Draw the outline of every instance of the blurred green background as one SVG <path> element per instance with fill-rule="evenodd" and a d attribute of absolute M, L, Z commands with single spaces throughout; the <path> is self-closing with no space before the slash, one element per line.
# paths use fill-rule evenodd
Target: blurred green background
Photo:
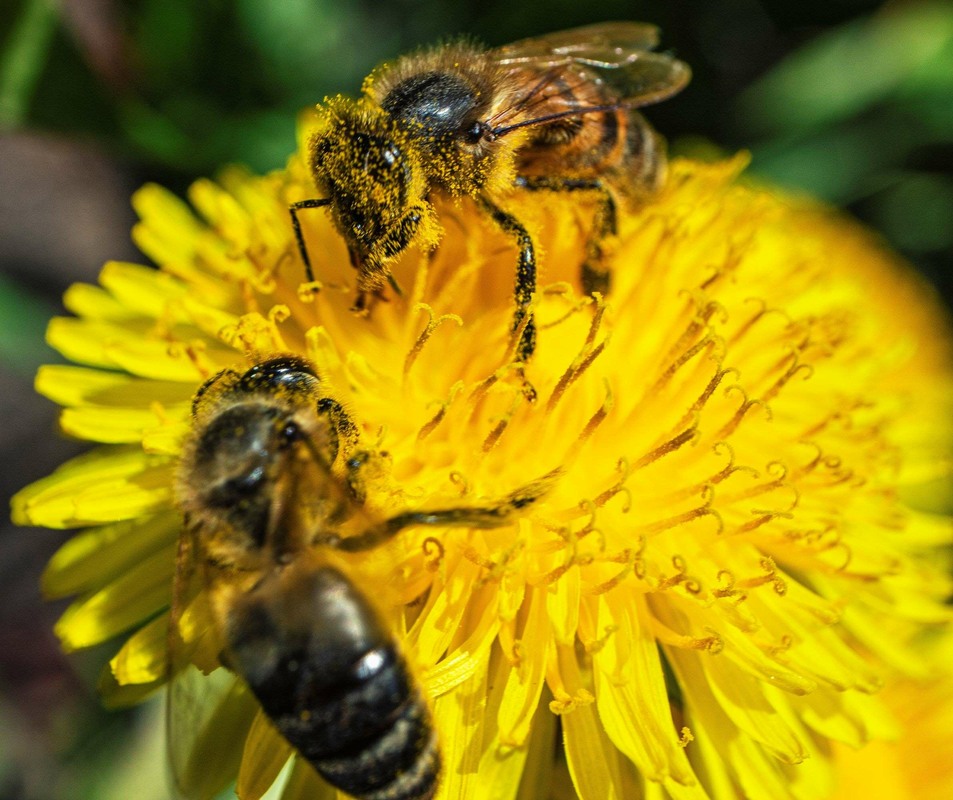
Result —
<path fill-rule="evenodd" d="M 693 66 L 694 80 L 685 93 L 647 112 L 676 152 L 752 150 L 752 172 L 843 206 L 878 230 L 925 273 L 948 299 L 953 287 L 953 2 L 841 0 L 707 0 L 603 1 L 594 12 L 575 0 L 465 2 L 341 0 L 0 0 L 0 379 L 3 383 L 0 494 L 5 496 L 50 470 L 78 446 L 55 439 L 54 409 L 31 394 L 32 374 L 39 363 L 56 358 L 43 344 L 43 329 L 68 283 L 93 279 L 107 258 L 137 259 L 127 235 L 133 219 L 127 198 L 141 182 L 158 181 L 181 193 L 191 180 L 236 161 L 261 171 L 280 166 L 294 147 L 295 114 L 330 93 L 355 91 L 374 64 L 413 47 L 465 32 L 494 45 L 549 31 L 613 18 L 652 21 L 663 28 L 663 45 Z M 98 707 L 92 686 L 109 649 L 65 659 L 48 631 L 61 607 L 42 604 L 36 585 L 41 566 L 63 536 L 2 526 L 0 542 L 0 799 L 164 798 L 156 723 L 161 709 L 109 715 Z"/>

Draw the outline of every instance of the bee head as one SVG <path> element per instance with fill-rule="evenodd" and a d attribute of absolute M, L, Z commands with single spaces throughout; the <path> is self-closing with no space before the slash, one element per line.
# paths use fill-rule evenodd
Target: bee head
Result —
<path fill-rule="evenodd" d="M 324 109 L 325 125 L 311 138 L 309 157 L 310 167 L 319 193 L 329 199 L 332 216 L 351 247 L 363 256 L 407 215 L 409 210 L 426 203 L 427 186 L 419 146 L 385 112 L 369 103 L 337 97 L 328 100 Z"/>
<path fill-rule="evenodd" d="M 285 407 L 251 400 L 234 404 L 217 414 L 200 433 L 194 447 L 185 477 L 193 495 L 204 513 L 227 521 L 233 530 L 241 532 L 254 547 L 261 548 L 264 543 L 274 502 L 275 481 L 286 453 L 299 435 L 293 413 Z"/>
<path fill-rule="evenodd" d="M 321 414 L 317 371 L 308 361 L 288 354 L 263 361 L 242 373 L 227 369 L 210 379 L 197 393 L 193 416 L 194 435 L 185 447 L 179 469 L 177 489 L 181 506 L 194 520 L 202 520 L 211 531 L 229 531 L 225 550 L 237 544 L 239 551 L 257 551 L 264 547 L 267 536 L 277 528 L 275 514 L 283 512 L 291 492 L 312 492 L 324 485 L 337 445 L 326 414 Z"/>

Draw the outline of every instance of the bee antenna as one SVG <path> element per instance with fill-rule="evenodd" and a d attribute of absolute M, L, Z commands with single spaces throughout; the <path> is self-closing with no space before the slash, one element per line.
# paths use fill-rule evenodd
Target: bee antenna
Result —
<path fill-rule="evenodd" d="M 560 119 L 577 117 L 592 113 L 602 113 L 614 111 L 619 108 L 619 104 L 609 104 L 605 105 L 571 109 L 566 111 L 558 112 L 527 120 L 507 126 L 491 129 L 492 137 L 497 138 L 518 129 L 531 126 L 545 124 Z"/>

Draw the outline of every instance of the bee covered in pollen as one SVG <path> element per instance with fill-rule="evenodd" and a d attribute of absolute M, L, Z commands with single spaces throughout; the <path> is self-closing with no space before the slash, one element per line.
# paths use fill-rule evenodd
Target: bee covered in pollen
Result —
<path fill-rule="evenodd" d="M 201 599 L 210 624 L 213 658 L 243 680 L 279 733 L 328 783 L 361 800 L 427 800 L 437 791 L 441 755 L 428 704 L 378 606 L 360 587 L 345 556 L 378 547 L 408 527 L 420 525 L 490 528 L 509 524 L 518 510 L 535 501 L 546 490 L 546 481 L 530 485 L 488 507 L 408 511 L 389 518 L 378 518 L 363 506 L 363 470 L 374 454 L 359 449 L 359 430 L 339 403 L 325 396 L 315 367 L 297 356 L 281 356 L 259 363 L 241 374 L 228 369 L 209 380 L 194 397 L 192 434 L 179 467 L 177 497 L 186 519 L 178 556 L 169 639 L 173 677 L 169 703 L 169 743 L 173 770 L 180 790 L 188 796 L 207 796 L 187 788 L 193 781 L 180 778 L 191 770 L 189 712 L 178 711 L 178 674 L 187 670 L 206 681 L 187 661 L 194 657 L 196 639 L 183 621 Z M 197 700 L 183 692 L 181 703 Z"/>
<path fill-rule="evenodd" d="M 321 106 L 322 124 L 309 141 L 308 163 L 320 197 L 296 202 L 289 209 L 309 281 L 314 279 L 298 212 L 327 205 L 358 272 L 356 310 L 367 310 L 371 297 L 380 294 L 389 280 L 397 289 L 388 265 L 411 244 L 428 250 L 436 245 L 441 231 L 431 200 L 434 193 L 473 198 L 489 217 L 512 237 L 518 249 L 513 332 L 518 334 L 517 359 L 529 360 L 537 343 L 531 305 L 537 282 L 537 257 L 532 238 L 521 221 L 502 207 L 513 190 L 589 193 L 597 205 L 580 284 L 587 293 L 608 291 L 610 282 L 603 244 L 616 233 L 618 199 L 638 205 L 651 196 L 665 178 L 665 144 L 636 109 L 664 100 L 681 90 L 691 78 L 688 66 L 667 54 L 650 52 L 658 43 L 658 28 L 641 23 L 609 22 L 563 31 L 490 50 L 462 41 L 402 57 L 375 70 L 365 82 L 360 100 L 336 96 Z"/>

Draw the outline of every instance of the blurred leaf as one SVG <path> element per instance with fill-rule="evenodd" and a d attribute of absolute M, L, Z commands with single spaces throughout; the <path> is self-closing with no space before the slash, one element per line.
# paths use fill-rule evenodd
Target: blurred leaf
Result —
<path fill-rule="evenodd" d="M 787 59 L 743 95 L 738 108 L 752 129 L 763 131 L 808 131 L 827 127 L 855 115 L 895 94 L 925 91 L 932 86 L 944 86 L 948 94 L 953 78 L 953 3 L 932 2 L 891 9 L 875 17 L 846 24 L 816 39 Z"/>
<path fill-rule="evenodd" d="M 286 0 L 280 3 L 262 3 L 255 0 L 238 0 L 237 4 L 244 30 L 262 54 L 272 77 L 287 87 L 305 87 L 333 83 L 345 77 L 347 63 L 366 59 L 370 48 L 353 46 L 361 35 L 358 11 L 350 0 Z M 318 102 L 322 96 L 314 96 L 313 101 Z"/>
<path fill-rule="evenodd" d="M 896 176 L 896 182 L 878 196 L 873 209 L 873 216 L 878 225 L 897 246 L 912 252 L 931 252 L 953 247 L 953 182 L 933 175 L 920 173 L 901 173 Z"/>
<path fill-rule="evenodd" d="M 178 127 L 174 121 L 157 110 L 137 100 L 133 100 L 120 107 L 120 119 L 125 134 L 131 142 L 141 150 L 160 162 L 174 165 L 187 170 L 192 162 L 196 158 L 194 144 L 188 135 Z"/>
<path fill-rule="evenodd" d="M 934 200 L 953 185 L 937 174 L 927 198 L 922 182 L 911 188 L 902 186 L 916 171 L 943 171 L 944 150 L 953 139 L 953 2 L 892 4 L 873 17 L 852 21 L 819 37 L 791 55 L 744 94 L 739 104 L 740 115 L 750 129 L 762 132 L 763 140 L 753 146 L 753 170 L 779 184 L 805 189 L 837 204 L 854 204 L 871 198 L 878 222 L 890 221 L 890 230 L 905 231 L 903 240 L 893 239 L 898 246 L 920 241 L 920 250 L 941 237 L 900 223 L 897 210 L 915 199 Z M 903 202 L 879 197 L 884 191 Z"/>
<path fill-rule="evenodd" d="M 805 189 L 837 204 L 851 203 L 881 188 L 883 179 L 875 177 L 879 171 L 894 169 L 917 147 L 930 139 L 929 135 L 909 125 L 906 119 L 894 113 L 852 121 L 838 127 L 820 130 L 807 135 L 794 133 L 766 141 L 753 148 L 753 168 L 761 175 L 781 185 Z"/>
<path fill-rule="evenodd" d="M 23 120 L 38 79 L 42 71 L 57 22 L 58 0 L 27 0 L 16 22 L 8 36 L 4 54 L 0 60 L 0 130 L 15 127 Z"/>
<path fill-rule="evenodd" d="M 0 276 L 0 360 L 22 375 L 32 375 L 40 364 L 51 359 L 52 353 L 44 343 L 44 331 L 54 309 L 5 277 Z"/>

